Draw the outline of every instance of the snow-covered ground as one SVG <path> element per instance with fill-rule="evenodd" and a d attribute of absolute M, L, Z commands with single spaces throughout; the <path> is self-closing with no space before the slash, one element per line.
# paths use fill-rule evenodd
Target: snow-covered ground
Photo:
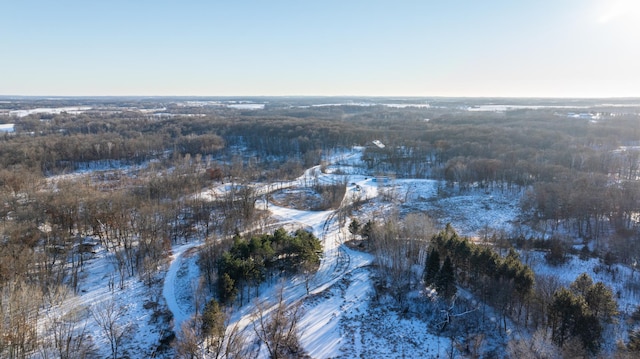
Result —
<path fill-rule="evenodd" d="M 587 274 L 592 278 L 594 282 L 602 282 L 610 287 L 618 303 L 618 309 L 623 312 L 629 315 L 635 311 L 640 302 L 640 273 L 635 273 L 628 267 L 617 264 L 610 267 L 603 264 L 601 260 L 594 258 L 581 259 L 575 256 L 570 256 L 565 264 L 558 266 L 553 266 L 547 263 L 542 252 L 532 252 L 525 255 L 524 259 L 531 267 L 537 275 L 554 276 L 558 278 L 561 284 L 567 286 L 576 279 L 583 273 Z"/>
<path fill-rule="evenodd" d="M 412 357 L 429 358 L 444 357 L 451 346 L 450 339 L 430 334 L 426 323 L 417 319 L 399 318 L 398 313 L 370 304 L 373 291 L 369 266 L 374 258 L 369 254 L 352 250 L 343 244 L 348 235 L 346 224 L 340 228 L 333 211 L 304 211 L 281 207 L 270 204 L 268 208 L 274 218 L 281 222 L 293 222 L 310 229 L 323 242 L 324 254 L 319 270 L 311 281 L 310 290 L 307 294 L 303 278 L 297 277 L 283 283 L 285 300 L 290 304 L 302 302 L 305 313 L 300 322 L 301 343 L 312 358 L 391 358 Z M 313 177 L 321 183 L 331 183 L 348 178 L 348 186 L 343 205 L 355 200 L 364 200 L 369 202 L 371 213 L 380 210 L 384 201 L 377 200 L 380 195 L 391 191 L 390 199 L 402 203 L 412 203 L 437 198 L 439 182 L 428 180 L 402 180 L 387 182 L 379 180 L 362 172 L 360 157 L 362 149 L 357 148 L 348 153 L 338 153 L 329 158 L 325 173 L 319 173 L 317 167 L 310 169 L 300 179 L 281 185 L 285 187 L 299 186 Z M 236 318 L 247 335 L 252 336 L 253 304 L 240 309 Z M 495 212 L 505 211 L 496 220 L 503 218 L 508 222 L 514 218 L 508 215 L 513 212 L 510 206 L 497 206 Z M 275 297 L 275 287 L 264 291 L 257 301 L 268 304 L 270 298 Z"/>
<path fill-rule="evenodd" d="M 180 246 L 176 246 L 171 257 L 171 264 L 164 278 L 163 292 L 162 292 L 169 310 L 173 313 L 174 331 L 178 333 L 182 324 L 193 315 L 194 308 L 193 293 L 198 283 L 199 271 L 198 267 L 195 261 L 197 257 L 191 250 L 196 247 L 196 243 L 190 243 Z"/>
<path fill-rule="evenodd" d="M 154 309 L 161 304 L 161 294 L 157 288 L 147 286 L 137 277 L 126 278 L 120 288 L 120 282 L 113 255 L 100 247 L 93 256 L 87 260 L 83 270 L 79 274 L 79 283 L 78 295 L 67 293 L 66 299 L 60 303 L 56 303 L 47 309 L 46 314 L 39 324 L 44 331 L 45 335 L 53 335 L 49 331 L 53 323 L 65 318 L 69 318 L 70 314 L 80 313 L 76 328 L 84 327 L 96 350 L 100 357 L 106 357 L 111 354 L 109 340 L 104 330 L 100 328 L 94 319 L 94 313 L 105 313 L 111 304 L 114 312 L 118 311 L 119 315 L 113 315 L 117 327 L 127 332 L 120 353 L 127 353 L 132 357 L 149 357 L 153 355 L 157 347 L 162 334 L 162 327 L 157 325 L 157 319 L 154 315 Z"/>
<path fill-rule="evenodd" d="M 85 106 L 79 106 L 77 107 L 69 107 L 47 108 L 40 108 L 25 110 L 14 110 L 10 111 L 10 115 L 20 117 L 24 117 L 33 114 L 59 114 L 63 113 L 74 114 L 80 114 L 87 111 L 91 109 L 91 107 Z"/>
<path fill-rule="evenodd" d="M 15 128 L 15 124 L 11 124 L 11 123 L 9 124 L 0 124 L 0 132 L 5 132 L 9 133 L 14 132 Z"/>
<path fill-rule="evenodd" d="M 279 288 L 283 288 L 283 296 L 287 304 L 301 304 L 304 311 L 299 326 L 302 347 L 314 358 L 428 358 L 445 357 L 452 346 L 450 339 L 430 334 L 426 322 L 399 317 L 397 312 L 372 304 L 373 287 L 370 264 L 373 260 L 372 255 L 350 249 L 343 244 L 348 237 L 347 223 L 340 223 L 335 211 L 305 211 L 282 207 L 260 201 L 255 204 L 269 211 L 273 221 L 288 228 L 306 228 L 322 241 L 324 252 L 318 272 L 308 281 L 301 275 L 277 284 L 263 284 L 257 303 L 268 309 Z M 361 163 L 362 147 L 329 155 L 325 165 L 310 168 L 298 180 L 268 184 L 253 184 L 261 195 L 277 189 L 305 186 L 315 180 L 321 183 L 333 183 L 347 179 L 348 186 L 343 205 L 358 200 L 365 202 L 357 212 L 364 217 L 384 216 L 384 211 L 393 205 L 405 213 L 420 212 L 437 219 L 441 225 L 451 222 L 462 235 L 477 236 L 488 229 L 513 231 L 518 222 L 518 203 L 521 193 L 475 190 L 460 194 L 445 188 L 443 181 L 404 179 L 381 181 L 367 174 Z M 125 279 L 124 288 L 120 290 L 115 266 L 110 253 L 101 248 L 87 263 L 81 275 L 80 292 L 52 309 L 52 313 L 67 312 L 77 308 L 85 308 L 88 313 L 113 298 L 126 311 L 120 322 L 135 328 L 123 347 L 133 357 L 147 357 L 153 354 L 168 325 L 157 318 L 164 307 L 173 314 L 173 328 L 175 332 L 195 312 L 194 293 L 199 273 L 196 261 L 199 242 L 174 245 L 168 262 L 160 272 L 160 284 L 145 286 L 138 277 Z M 630 313 L 637 305 L 639 298 L 627 290 L 629 281 L 635 280 L 628 268 L 617 266 L 613 272 L 605 270 L 595 258 L 583 261 L 574 257 L 563 267 L 551 267 L 543 260 L 543 254 L 532 252 L 523 259 L 539 274 L 558 274 L 562 283 L 568 284 L 585 271 L 597 281 L 603 281 L 624 295 L 619 301 L 621 310 Z M 249 340 L 254 339 L 253 322 L 256 301 L 235 310 L 231 324 L 237 323 Z M 109 355 L 109 346 L 104 334 L 87 313 L 83 319 L 102 357 Z M 196 195 L 215 197 L 223 195 L 230 187 L 225 184 Z M 259 357 L 267 357 L 264 349 Z"/>

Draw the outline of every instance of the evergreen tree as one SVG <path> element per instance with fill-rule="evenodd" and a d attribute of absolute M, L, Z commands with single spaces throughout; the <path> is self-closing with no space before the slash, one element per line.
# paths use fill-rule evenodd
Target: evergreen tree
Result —
<path fill-rule="evenodd" d="M 586 305 L 582 299 L 564 287 L 555 292 L 549 310 L 549 320 L 552 330 L 552 338 L 557 345 L 562 347 L 568 339 L 572 337 L 576 326 L 577 320 L 582 311 L 581 307 Z"/>
<path fill-rule="evenodd" d="M 594 316 L 605 321 L 610 321 L 612 316 L 618 315 L 617 304 L 610 288 L 605 285 L 601 282 L 597 282 L 588 289 L 585 298 L 588 305 Z"/>
<path fill-rule="evenodd" d="M 433 247 L 430 252 L 425 266 L 424 279 L 426 285 L 429 286 L 433 284 L 440 268 L 440 258 L 438 250 Z"/>
<path fill-rule="evenodd" d="M 586 298 L 588 292 L 593 285 L 593 281 L 591 277 L 586 273 L 582 273 L 572 284 L 571 282 L 570 288 L 575 294 L 580 295 Z"/>
<path fill-rule="evenodd" d="M 577 295 L 582 296 L 585 300 L 591 313 L 599 319 L 606 321 L 610 321 L 612 316 L 618 315 L 617 304 L 615 300 L 611 289 L 601 282 L 593 283 L 593 281 L 589 275 L 583 272 L 570 286 L 571 290 Z"/>
<path fill-rule="evenodd" d="M 355 218 L 353 218 L 348 228 L 349 231 L 354 237 L 359 233 L 360 229 L 361 226 L 359 221 Z"/>
<path fill-rule="evenodd" d="M 223 273 L 218 282 L 218 292 L 221 303 L 230 304 L 234 302 L 238 291 L 235 285 L 235 281 L 230 277 L 228 273 Z"/>
<path fill-rule="evenodd" d="M 597 317 L 592 313 L 583 297 L 574 293 L 566 288 L 562 288 L 555 292 L 549 310 L 549 321 L 552 327 L 552 338 L 561 348 L 570 338 L 575 337 L 579 338 L 584 348 L 588 349 L 592 353 L 596 353 L 600 347 L 602 336 L 602 327 Z"/>
<path fill-rule="evenodd" d="M 582 310 L 576 321 L 574 331 L 575 336 L 579 337 L 584 347 L 592 353 L 596 353 L 600 349 L 602 336 L 602 327 L 597 317 L 590 312 L 588 308 L 582 307 Z"/>
<path fill-rule="evenodd" d="M 453 265 L 451 260 L 449 256 L 447 256 L 444 261 L 442 266 L 436 276 L 435 281 L 436 290 L 438 294 L 447 299 L 451 299 L 455 295 L 457 291 L 455 277 L 455 273 Z"/>
<path fill-rule="evenodd" d="M 368 220 L 366 224 L 362 226 L 360 234 L 361 234 L 364 239 L 366 239 L 367 243 L 367 248 L 369 248 L 371 244 L 372 240 L 371 240 L 374 233 L 374 223 L 370 220 Z"/>
<path fill-rule="evenodd" d="M 565 245 L 558 239 L 550 239 L 549 250 L 545 256 L 545 258 L 550 265 L 556 266 L 564 263 L 567 259 Z"/>
<path fill-rule="evenodd" d="M 518 270 L 514 279 L 514 284 L 516 292 L 519 296 L 521 301 L 524 301 L 533 291 L 535 280 L 535 275 L 533 271 L 530 267 L 522 265 Z"/>
<path fill-rule="evenodd" d="M 224 314 L 220 307 L 219 303 L 215 299 L 211 299 L 210 301 L 206 303 L 202 316 L 202 332 L 204 336 L 220 336 L 224 334 L 225 326 L 225 319 Z"/>
<path fill-rule="evenodd" d="M 370 220 L 368 220 L 366 224 L 362 227 L 361 231 L 361 235 L 367 239 L 367 240 L 370 239 L 371 235 L 373 234 L 374 226 L 373 222 Z"/>

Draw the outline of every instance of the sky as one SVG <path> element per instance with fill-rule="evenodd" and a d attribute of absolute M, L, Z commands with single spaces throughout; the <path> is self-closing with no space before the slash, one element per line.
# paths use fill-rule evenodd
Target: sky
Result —
<path fill-rule="evenodd" d="M 443 1 L 421 0 L 328 0 L 318 1 L 252 0 L 122 0 L 100 1 L 74 0 L 0 0 L 0 95 L 69 96 L 449 96 L 496 97 L 640 97 L 640 0 L 453 0 Z"/>

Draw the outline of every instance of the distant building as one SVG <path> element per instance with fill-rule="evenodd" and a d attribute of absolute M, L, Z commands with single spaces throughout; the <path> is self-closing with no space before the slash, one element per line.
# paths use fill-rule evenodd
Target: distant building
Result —
<path fill-rule="evenodd" d="M 381 141 L 377 140 L 374 140 L 372 141 L 374 145 L 375 145 L 379 148 L 381 148 L 381 149 L 386 147 Z"/>

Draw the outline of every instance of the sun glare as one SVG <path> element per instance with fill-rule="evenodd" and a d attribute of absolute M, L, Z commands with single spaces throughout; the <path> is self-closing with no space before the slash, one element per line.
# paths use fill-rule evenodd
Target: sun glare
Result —
<path fill-rule="evenodd" d="M 640 1 L 634 0 L 608 0 L 604 1 L 600 1 L 599 4 L 597 22 L 601 24 L 620 24 L 627 28 L 632 27 L 636 29 L 640 29 L 639 25 L 640 23 Z"/>

